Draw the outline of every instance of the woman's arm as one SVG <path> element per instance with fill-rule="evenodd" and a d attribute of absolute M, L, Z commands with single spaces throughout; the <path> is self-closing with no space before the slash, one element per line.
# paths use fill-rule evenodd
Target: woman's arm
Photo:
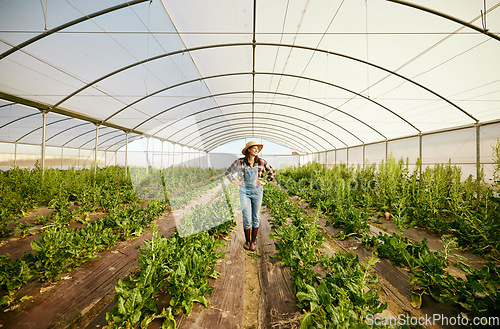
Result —
<path fill-rule="evenodd" d="M 241 172 L 241 162 L 239 158 L 232 163 L 230 167 L 226 170 L 225 175 L 229 181 L 238 185 L 241 185 L 241 181 L 237 181 L 234 176 L 235 171 L 238 175 L 240 170 Z"/>

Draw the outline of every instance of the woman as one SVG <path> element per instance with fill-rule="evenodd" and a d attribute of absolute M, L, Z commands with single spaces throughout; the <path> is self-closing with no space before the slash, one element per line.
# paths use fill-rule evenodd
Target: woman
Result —
<path fill-rule="evenodd" d="M 276 175 L 275 171 L 265 160 L 258 157 L 257 155 L 262 149 L 264 145 L 251 141 L 246 144 L 241 153 L 246 157 L 239 158 L 229 167 L 225 173 L 228 180 L 240 186 L 239 191 L 242 212 L 245 240 L 244 248 L 248 250 L 255 251 L 255 244 L 260 222 L 260 211 L 263 195 L 263 185 L 273 181 Z M 264 180 L 265 174 L 267 176 Z"/>

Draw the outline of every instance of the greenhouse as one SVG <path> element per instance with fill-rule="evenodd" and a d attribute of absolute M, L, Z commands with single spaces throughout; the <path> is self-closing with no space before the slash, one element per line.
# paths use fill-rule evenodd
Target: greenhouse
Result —
<path fill-rule="evenodd" d="M 1 1 L 0 9 L 0 328 L 458 328 L 500 327 L 500 2 L 472 0 L 297 0 L 249 1 L 85 0 Z"/>

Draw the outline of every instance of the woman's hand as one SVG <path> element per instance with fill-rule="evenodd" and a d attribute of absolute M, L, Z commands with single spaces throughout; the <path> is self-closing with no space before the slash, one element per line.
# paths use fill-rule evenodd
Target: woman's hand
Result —
<path fill-rule="evenodd" d="M 263 186 L 267 184 L 267 181 L 259 181 L 259 185 Z"/>
<path fill-rule="evenodd" d="M 240 186 L 244 186 L 245 183 L 243 179 L 242 181 L 236 182 L 236 185 Z"/>

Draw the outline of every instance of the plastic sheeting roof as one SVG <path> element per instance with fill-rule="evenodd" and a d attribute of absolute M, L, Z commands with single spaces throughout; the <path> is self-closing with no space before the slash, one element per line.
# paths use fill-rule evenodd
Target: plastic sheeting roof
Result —
<path fill-rule="evenodd" d="M 47 112 L 47 145 L 92 148 L 95 141 L 95 124 L 99 125 L 99 149 L 115 150 L 125 145 L 125 131 L 134 136 L 147 135 L 208 152 L 229 141 L 252 137 L 269 139 L 303 154 L 369 143 L 436 130 L 500 119 L 500 2 L 473 0 L 412 1 L 354 0 L 295 0 L 249 1 L 155 0 L 151 1 L 49 0 L 0 1 L 0 141 L 41 144 L 42 110 Z"/>

